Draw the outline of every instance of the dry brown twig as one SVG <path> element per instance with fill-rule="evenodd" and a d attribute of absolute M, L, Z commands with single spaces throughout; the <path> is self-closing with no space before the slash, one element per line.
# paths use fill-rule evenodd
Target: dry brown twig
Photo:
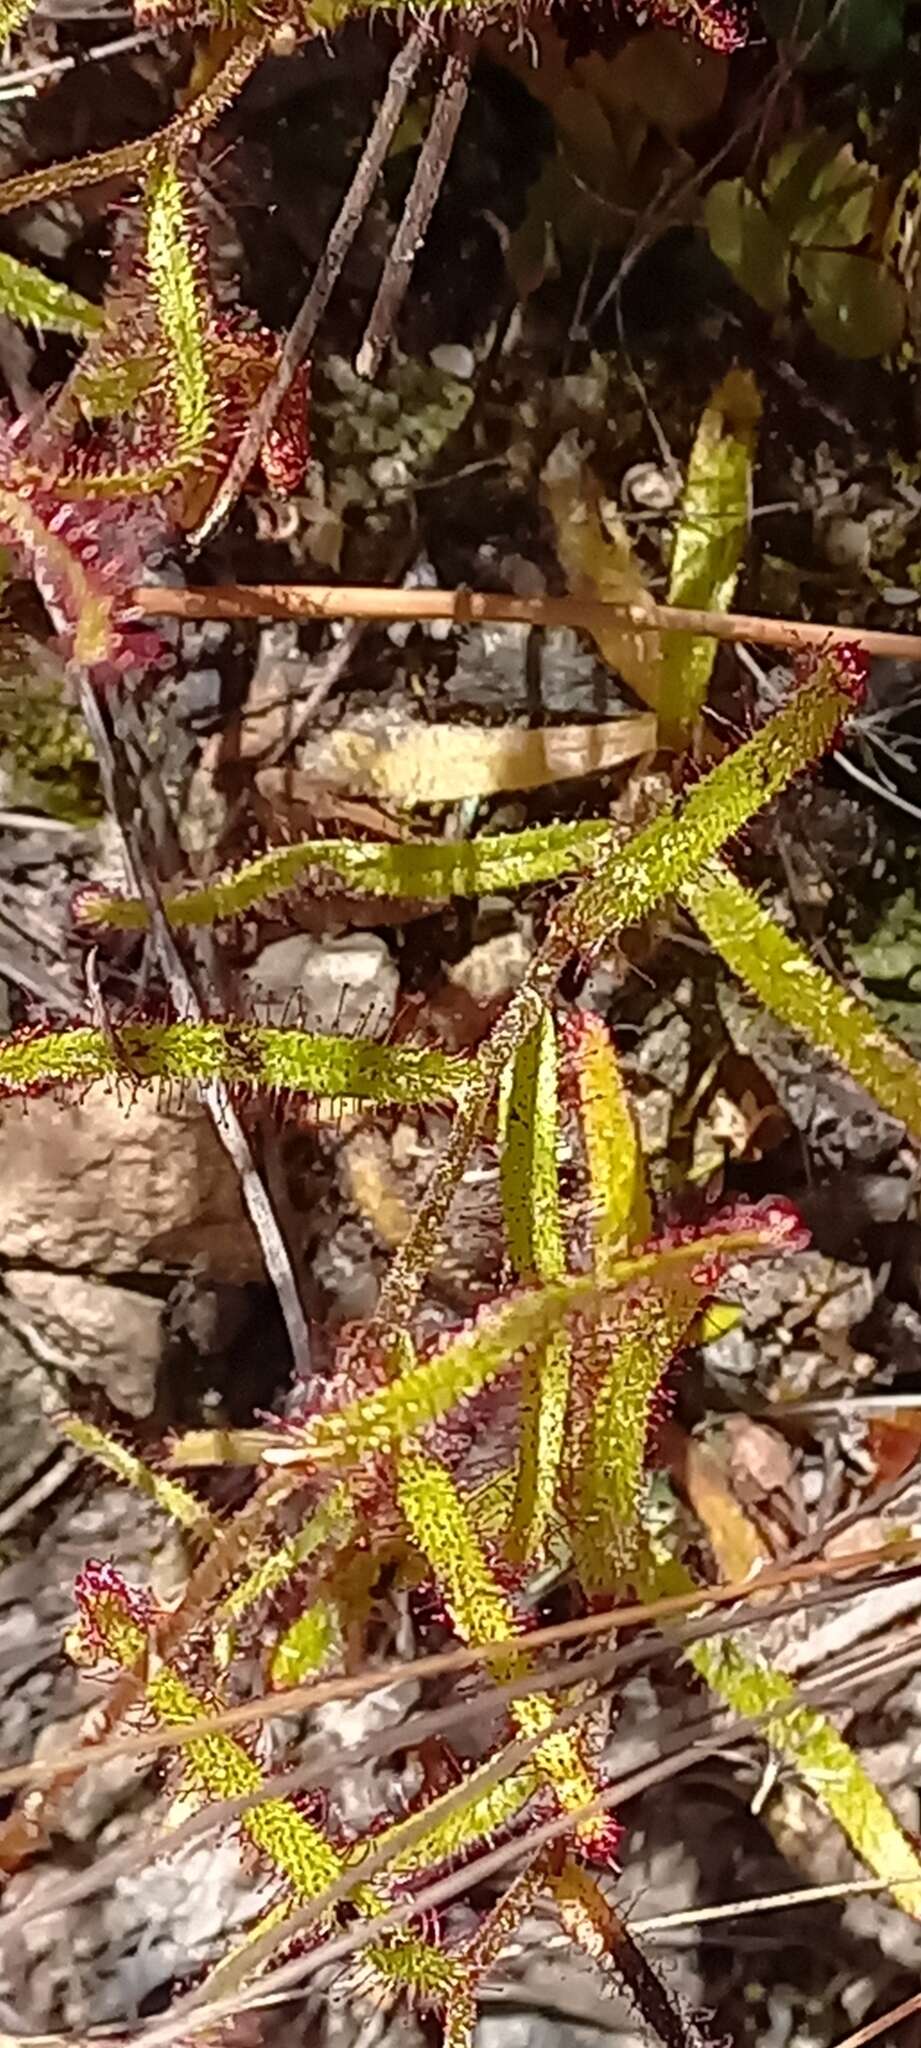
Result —
<path fill-rule="evenodd" d="M 623 606 L 576 597 L 520 597 L 505 593 L 436 589 L 393 589 L 386 586 L 239 584 L 189 588 L 138 586 L 131 592 L 131 606 L 143 616 L 237 621 L 258 618 L 306 621 L 358 619 L 383 623 L 448 621 L 460 627 L 489 622 L 541 627 L 566 626 L 591 633 L 622 622 L 638 633 L 693 632 L 727 643 L 752 642 L 796 654 L 809 649 L 859 645 L 868 655 L 921 661 L 921 634 L 811 621 L 804 622 L 653 604 Z"/>
<path fill-rule="evenodd" d="M 460 1674 L 507 1654 L 507 1646 L 500 1641 L 458 1647 L 409 1660 L 401 1659 L 275 1692 L 267 1698 L 240 1704 L 181 1726 L 151 1728 L 135 1735 L 117 1737 L 89 1750 L 78 1748 L 0 1770 L 0 1794 L 30 1785 L 45 1785 L 66 1774 L 121 1756 L 151 1755 L 213 1732 L 228 1732 L 273 1716 L 366 1696 L 394 1683 Z M 529 1631 L 527 1641 L 531 1651 L 741 1602 L 748 1605 L 753 1595 L 846 1575 L 889 1563 L 902 1567 L 921 1556 L 921 1537 L 836 1556 L 771 1568 L 744 1580 L 701 1588 L 649 1602 L 628 1604 Z"/>
<path fill-rule="evenodd" d="M 416 258 L 427 233 L 468 96 L 471 70 L 479 32 L 467 27 L 455 33 L 453 47 L 449 50 L 427 133 L 423 141 L 404 210 L 387 257 L 356 364 L 359 377 L 374 378 L 392 336 Z"/>
<path fill-rule="evenodd" d="M 345 1744 L 351 1767 L 381 1761 L 395 1750 L 447 1735 L 485 1712 L 499 1711 L 536 1690 L 550 1691 L 591 1680 L 594 1688 L 578 1704 L 577 1715 L 598 1705 L 598 1686 L 648 1667 L 660 1658 L 677 1658 L 693 1642 L 733 1633 L 742 1625 L 761 1631 L 787 1616 L 861 1599 L 866 1582 L 859 1577 L 845 1586 L 823 1586 L 765 1606 L 755 1603 L 670 1630 L 667 1634 L 644 1636 L 617 1649 L 604 1649 L 555 1666 L 541 1665 L 528 1675 L 449 1701 L 446 1705 L 410 1714 L 407 1719 Z M 156 1859 L 159 1853 L 174 1853 L 181 1843 L 226 1826 L 269 1799 L 332 1784 L 343 1766 L 341 1748 L 268 1774 L 255 1792 L 214 1802 L 139 1844 L 122 1845 L 98 1859 L 90 1868 L 42 1892 L 39 1905 L 27 1898 L 0 1915 L 0 1935 L 4 1938 L 50 1912 L 62 1910 L 101 1891 L 129 1871 Z M 644 1730 L 646 1741 L 660 1742 L 675 1733 L 668 1713 Z M 682 1711 L 679 1733 L 684 1742 L 695 1739 L 700 1730 Z M 265 1715 L 274 1710 L 277 1694 L 257 1703 Z M 709 1729 L 715 1714 L 708 1707 L 701 1723 Z M 510 1748 L 503 1750 L 503 1769 L 509 1768 Z M 844 1676 L 850 1684 L 854 1668 L 849 1662 Z M 129 1739 L 144 1747 L 143 1737 Z M 728 1735 L 735 1739 L 735 1723 Z"/>
<path fill-rule="evenodd" d="M 426 31 L 417 27 L 401 47 L 391 67 L 383 99 L 350 184 L 332 228 L 308 292 L 282 344 L 276 368 L 251 415 L 231 463 L 200 523 L 188 537 L 193 548 L 199 548 L 226 518 L 256 462 L 264 440 L 300 366 L 306 356 L 364 216 L 427 46 Z"/>
<path fill-rule="evenodd" d="M 918 1993 L 875 2020 L 863 2026 L 837 2043 L 835 2048 L 867 2048 L 867 2044 L 888 2034 L 889 2029 L 921 2011 L 921 1993 Z"/>

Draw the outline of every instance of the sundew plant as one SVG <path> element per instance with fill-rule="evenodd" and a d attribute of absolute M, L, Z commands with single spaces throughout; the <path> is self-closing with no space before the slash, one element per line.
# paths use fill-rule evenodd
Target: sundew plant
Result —
<path fill-rule="evenodd" d="M 656 1211 L 611 1028 L 566 998 L 574 973 L 649 918 L 679 911 L 745 987 L 921 1140 L 921 1071 L 902 1045 L 777 923 L 733 864 L 740 833 L 838 741 L 864 687 L 860 649 L 835 643 L 797 666 L 780 707 L 704 771 L 677 772 L 675 795 L 630 837 L 599 817 L 454 842 L 327 838 L 270 849 L 211 880 L 122 894 L 83 890 L 73 912 L 88 942 L 158 924 L 179 959 L 189 930 L 219 928 L 309 887 L 428 904 L 543 884 L 551 906 L 526 975 L 473 1053 L 316 1034 L 220 1011 L 107 1009 L 97 999 L 67 1022 L 28 1021 L 0 1041 L 0 1102 L 91 1088 L 187 1087 L 247 1116 L 251 1106 L 440 1106 L 447 1132 L 421 1203 L 386 1272 L 373 1318 L 344 1332 L 329 1379 L 280 1424 L 186 1434 L 144 1462 L 127 1443 L 74 1415 L 61 1422 L 71 1439 L 183 1529 L 190 1564 L 184 1594 L 171 1607 L 97 1557 L 79 1572 L 67 1652 L 103 1682 L 76 1753 L 21 1794 L 0 1835 L 7 1869 L 48 1845 L 61 1784 L 125 1734 L 162 1752 L 181 1801 L 241 1840 L 259 1877 L 253 1925 L 178 1995 L 170 2038 L 229 2039 L 240 2006 L 337 1963 L 355 2000 L 410 2001 L 451 2048 L 472 2042 L 481 1985 L 530 1913 L 543 1910 L 603 1976 L 630 1992 L 652 2036 L 671 2048 L 715 2048 L 710 2020 L 683 2010 L 618 1910 L 621 1835 L 615 1786 L 618 1608 L 666 1600 L 691 1613 L 708 1591 L 689 1561 L 664 1545 L 647 1512 L 649 1478 L 676 1371 L 734 1268 L 805 1245 L 805 1227 L 786 1201 L 732 1202 L 691 1225 Z M 283 356 L 280 340 L 218 307 L 196 195 L 195 149 L 262 60 L 365 10 L 353 0 L 189 8 L 137 2 L 137 25 L 200 32 L 194 92 L 159 135 L 102 154 L 24 172 L 0 186 L 5 213 L 111 178 L 131 187 L 107 290 L 98 306 L 8 255 L 0 255 L 0 307 L 80 344 L 73 368 L 39 418 L 6 422 L 0 454 L 0 530 L 10 563 L 36 585 L 93 725 L 127 692 L 154 693 L 167 655 L 132 600 L 154 540 L 200 529 Z M 366 1678 L 396 1588 L 408 1603 L 422 1660 L 467 1674 L 461 1708 L 492 1730 L 475 1762 L 452 1738 L 451 1709 L 434 1733 L 406 1734 L 419 1785 L 410 1811 L 359 1834 L 285 1770 L 268 1782 L 253 1733 L 258 1714 L 329 1698 Z M 799 1776 L 896 1901 L 918 1915 L 919 1852 L 834 1726 L 738 1634 L 701 1631 L 683 1647 L 697 1682 Z M 492 1300 L 432 1339 L 425 1294 L 465 1173 L 482 1142 L 496 1148 L 503 1229 L 501 1282 Z M 297 486 L 307 455 L 307 373 L 296 367 L 258 449 L 265 480 L 278 491 Z M 699 638 L 675 646 L 667 661 L 667 727 L 678 762 L 702 711 L 712 657 Z M 655 14 L 727 50 L 742 34 L 723 7 L 662 3 Z M 240 1466 L 242 1505 L 219 1514 L 209 1502 L 208 1469 Z M 541 1604 L 546 1586 L 565 1586 L 568 1621 L 550 1661 Z M 709 582 L 729 604 L 741 540 L 730 520 L 729 560 Z M 238 1671 L 257 1664 L 263 1690 L 240 1709 Z M 446 3 L 437 28 L 446 36 L 474 16 Z M 21 30 L 29 9 L 19 0 L 4 15 L 5 36 Z"/>

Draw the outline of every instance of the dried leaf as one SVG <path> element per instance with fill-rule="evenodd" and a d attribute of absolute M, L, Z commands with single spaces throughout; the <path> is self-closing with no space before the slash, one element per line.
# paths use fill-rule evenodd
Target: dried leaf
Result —
<path fill-rule="evenodd" d="M 755 1525 L 734 1494 L 720 1461 L 707 1446 L 690 1437 L 674 1423 L 669 1422 L 663 1428 L 660 1440 L 660 1457 L 689 1501 L 707 1533 L 720 1576 L 727 1581 L 746 1580 L 759 1568 L 771 1561 L 771 1552 Z"/>
<path fill-rule="evenodd" d="M 559 559 L 573 595 L 624 605 L 638 605 L 650 612 L 654 605 L 623 524 L 607 514 L 602 525 L 599 486 L 583 456 L 577 434 L 567 434 L 554 448 L 541 475 L 542 497 L 554 522 Z M 632 632 L 628 626 L 613 623 L 592 633 L 604 661 L 615 670 L 645 703 L 655 707 L 658 698 L 661 640 L 657 632 Z"/>
<path fill-rule="evenodd" d="M 653 27 L 630 37 L 612 60 L 595 55 L 576 62 L 573 69 L 580 81 L 592 86 L 604 106 L 635 106 L 651 125 L 674 138 L 715 117 L 724 101 L 729 72 L 728 56 L 695 40 L 682 38 L 669 28 Z"/>
<path fill-rule="evenodd" d="M 400 724 L 390 734 L 343 727 L 303 746 L 300 753 L 301 769 L 284 775 L 284 788 L 296 800 L 301 787 L 306 798 L 317 783 L 391 799 L 407 806 L 448 802 L 505 791 L 539 788 L 561 780 L 600 774 L 637 757 L 655 745 L 655 720 L 640 713 L 597 724 L 533 729 L 506 727 L 497 730 L 450 724 L 435 726 Z"/>

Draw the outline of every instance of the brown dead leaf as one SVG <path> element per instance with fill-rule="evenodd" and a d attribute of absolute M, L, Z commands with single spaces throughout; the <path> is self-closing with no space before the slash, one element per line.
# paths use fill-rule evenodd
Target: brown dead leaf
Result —
<path fill-rule="evenodd" d="M 609 512 L 602 524 L 599 484 L 585 459 L 576 433 L 568 433 L 559 441 L 546 462 L 541 477 L 542 498 L 554 522 L 558 555 L 572 595 L 626 605 L 639 605 L 652 612 L 653 603 L 624 525 Z M 662 651 L 659 633 L 632 631 L 622 624 L 596 629 L 593 636 L 605 662 L 619 674 L 644 703 L 656 707 Z"/>
<path fill-rule="evenodd" d="M 404 1241 L 410 1229 L 412 1213 L 394 1173 L 389 1145 L 382 1133 L 364 1125 L 350 1137 L 341 1154 L 341 1168 L 351 1201 L 371 1225 L 381 1242 L 389 1249 L 395 1249 Z"/>
<path fill-rule="evenodd" d="M 778 1431 L 741 1413 L 728 1418 L 724 1431 L 728 1453 L 728 1469 L 733 1488 L 741 1500 L 760 1500 L 774 1492 L 787 1492 L 794 1476 L 795 1462 L 789 1443 Z"/>
<path fill-rule="evenodd" d="M 728 77 L 727 56 L 681 38 L 670 29 L 654 28 L 632 35 L 612 58 L 596 52 L 569 62 L 565 40 L 549 21 L 533 21 L 527 39 L 515 43 L 496 30 L 487 37 L 490 57 L 514 73 L 530 94 L 556 114 L 562 96 L 575 88 L 591 94 L 610 114 L 633 109 L 666 136 L 676 136 L 714 117 L 723 103 Z M 533 51 L 537 47 L 539 61 L 535 65 Z"/>
<path fill-rule="evenodd" d="M 921 1453 L 921 1413 L 917 1410 L 896 1408 L 883 1417 L 871 1417 L 866 1424 L 867 1446 L 873 1461 L 875 1483 L 890 1484 L 900 1478 L 911 1468 Z"/>
<path fill-rule="evenodd" d="M 716 1455 L 673 1422 L 668 1422 L 660 1436 L 659 1455 L 705 1528 L 721 1577 L 730 1581 L 747 1579 L 772 1559 L 770 1549 L 730 1487 L 725 1469 Z"/>

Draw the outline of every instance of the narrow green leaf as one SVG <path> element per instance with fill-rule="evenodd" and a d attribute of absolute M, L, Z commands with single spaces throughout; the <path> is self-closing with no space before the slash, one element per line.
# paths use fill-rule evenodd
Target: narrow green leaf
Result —
<path fill-rule="evenodd" d="M 791 1765 L 822 1807 L 832 1815 L 867 1866 L 886 1882 L 893 1898 L 912 1918 L 921 1919 L 921 1856 L 853 1750 L 824 1715 L 797 1703 L 794 1682 L 749 1653 L 733 1638 L 711 1638 L 692 1646 L 685 1654 L 710 1687 L 738 1713 L 746 1718 L 769 1715 L 764 1734 L 771 1748 Z"/>
<path fill-rule="evenodd" d="M 604 863 L 597 876 L 584 881 L 558 914 L 557 929 L 577 948 L 590 948 L 642 918 L 690 877 L 782 789 L 787 782 L 832 743 L 854 702 L 855 673 L 862 659 L 846 647 L 821 658 L 809 680 L 794 692 L 789 702 L 748 741 L 716 766 L 689 794 L 681 808 L 671 805 Z"/>
<path fill-rule="evenodd" d="M 501 1078 L 499 1095 L 500 1179 L 504 1222 L 509 1253 L 520 1280 L 555 1280 L 565 1271 L 566 1258 L 560 1211 L 558 1102 L 559 1068 L 556 1027 L 546 1008 Z M 514 1505 L 508 1536 L 509 1551 L 517 1558 L 538 1557 L 555 1500 L 569 1388 L 571 1356 L 567 1333 L 560 1332 L 524 1360 L 520 1406 L 520 1442 Z"/>
<path fill-rule="evenodd" d="M 214 1533 L 212 1517 L 205 1504 L 180 1482 L 152 1469 L 123 1445 L 93 1424 L 74 1415 L 64 1414 L 55 1417 L 55 1426 L 73 1443 L 124 1482 L 151 1499 L 174 1521 L 198 1538 L 204 1540 Z"/>
<path fill-rule="evenodd" d="M 54 331 L 81 336 L 100 331 L 106 318 L 101 309 L 64 285 L 46 277 L 41 271 L 0 250 L 0 308 L 16 321 L 44 331 Z"/>
<path fill-rule="evenodd" d="M 611 1259 L 647 1239 L 651 1233 L 651 1212 L 638 1133 L 610 1034 L 600 1018 L 588 1012 L 577 1012 L 567 1021 L 566 1045 L 575 1073 L 589 1181 L 595 1271 L 604 1280 Z"/>
<path fill-rule="evenodd" d="M 346 891 L 359 895 L 433 902 L 506 890 L 556 879 L 589 869 L 611 844 L 611 828 L 601 819 L 566 824 L 556 824 L 459 843 L 419 840 L 394 845 L 345 840 L 318 840 L 272 849 L 230 874 L 164 898 L 165 913 L 173 926 L 205 925 L 240 914 L 302 884 L 306 877 L 334 876 Z M 88 890 L 80 905 L 82 922 L 126 929 L 145 929 L 149 917 L 141 899 L 116 897 Z"/>
<path fill-rule="evenodd" d="M 311 1677 L 317 1676 L 342 1655 L 342 1639 L 338 1601 L 321 1595 L 307 1607 L 283 1632 L 272 1655 L 270 1674 L 272 1685 L 279 1689 L 300 1684 Z"/>
<path fill-rule="evenodd" d="M 612 1595 L 627 1574 L 635 1556 L 640 1505 L 650 1428 L 665 1372 L 684 1343 L 702 1301 L 710 1290 L 705 1277 L 695 1283 L 687 1274 L 648 1289 L 599 1331 L 585 1359 L 585 1382 L 580 1384 L 580 1403 L 568 1433 L 568 1498 L 571 1539 L 581 1584 L 591 1595 Z"/>
<path fill-rule="evenodd" d="M 491 1307 L 439 1353 L 420 1362 L 384 1386 L 336 1410 L 318 1416 L 273 1451 L 263 1452 L 267 1462 L 352 1464 L 397 1450 L 506 1370 L 517 1357 L 544 1343 L 575 1316 L 591 1324 L 612 1311 L 621 1290 L 648 1282 L 667 1283 L 699 1268 L 708 1274 L 708 1290 L 721 1260 L 735 1256 L 756 1255 L 802 1241 L 801 1229 L 792 1211 L 771 1203 L 734 1218 L 691 1243 L 658 1244 L 637 1255 L 612 1262 L 603 1287 L 592 1274 L 568 1275 Z"/>
<path fill-rule="evenodd" d="M 732 369 L 715 392 L 703 414 L 691 454 L 680 516 L 674 540 L 667 599 L 671 605 L 718 610 L 728 609 L 734 593 L 750 517 L 752 468 L 761 403 L 751 374 Z M 683 748 L 703 704 L 716 658 L 716 644 L 712 637 L 675 633 L 665 636 L 660 681 L 660 727 L 663 744 Z"/>
<path fill-rule="evenodd" d="M 551 1012 L 545 1008 L 501 1080 L 499 1102 L 500 1146 L 500 1182 L 504 1223 L 509 1252 L 519 1278 L 526 1281 L 559 1277 L 565 1266 L 558 1175 L 558 1110 L 559 1068 L 556 1031 Z"/>
<path fill-rule="evenodd" d="M 281 1542 L 255 1565 L 245 1578 L 224 1599 L 217 1611 L 216 1620 L 219 1625 L 237 1622 L 259 1602 L 286 1585 L 293 1575 L 322 1550 L 343 1547 L 355 1532 L 355 1510 L 346 1487 L 338 1484 L 307 1519 L 301 1529 Z"/>
<path fill-rule="evenodd" d="M 502 1679 L 525 1673 L 530 1663 L 526 1646 L 521 1642 L 513 1602 L 495 1577 L 481 1546 L 466 1505 L 448 1468 L 439 1460 L 415 1450 L 400 1455 L 397 1476 L 397 1496 L 415 1544 L 432 1567 L 458 1634 L 467 1642 L 510 1644 L 507 1656 L 492 1660 L 495 1677 Z M 600 1788 L 578 1735 L 557 1726 L 557 1710 L 550 1694 L 536 1691 L 510 1701 L 509 1714 L 519 1733 L 525 1736 L 547 1735 L 535 1753 L 535 1760 L 563 1809 L 577 1809 L 589 1803 Z"/>
<path fill-rule="evenodd" d="M 395 1873 L 429 1870 L 467 1852 L 479 1842 L 491 1841 L 498 1830 L 511 1825 L 541 1787 L 541 1773 L 533 1758 L 523 1766 L 509 1767 L 499 1779 L 481 1788 L 482 1778 L 492 1775 L 493 1757 L 486 1764 L 470 1771 L 464 1782 L 465 1797 L 462 1804 L 457 1803 L 456 1788 L 432 1800 L 425 1809 L 429 1827 L 404 1848 L 396 1847 L 387 1868 Z M 403 1827 L 400 1821 L 378 1834 L 376 1841 L 399 1844 Z"/>
<path fill-rule="evenodd" d="M 3 0 L 0 10 L 0 42 L 5 43 L 21 29 L 34 10 L 35 0 Z"/>
<path fill-rule="evenodd" d="M 802 1034 L 814 1047 L 836 1058 L 852 1078 L 888 1112 L 901 1120 L 914 1140 L 921 1140 L 921 1065 L 881 1027 L 868 1006 L 841 986 L 782 930 L 752 892 L 740 882 L 723 860 L 713 859 L 680 887 L 681 898 L 710 942 L 738 978 L 781 1020 Z"/>
<path fill-rule="evenodd" d="M 453 1099 L 466 1080 L 471 1063 L 458 1056 L 241 1022 L 207 1022 L 162 1025 L 128 1024 L 119 1027 L 117 1038 L 91 1026 L 62 1029 L 29 1028 L 0 1042 L 0 1097 L 47 1092 L 104 1079 L 135 1083 L 158 1080 L 199 1086 L 218 1081 L 242 1090 L 303 1094 L 327 1101 L 357 1100 L 408 1104 Z"/>
<path fill-rule="evenodd" d="M 187 461 L 202 453 L 214 428 L 215 401 L 208 359 L 207 336 L 211 321 L 209 300 L 189 218 L 184 187 L 174 160 L 168 157 L 152 164 L 144 194 L 147 220 L 146 261 L 164 347 L 165 365 L 175 412 L 178 457 Z"/>
<path fill-rule="evenodd" d="M 791 1765 L 821 1807 L 835 1819 L 867 1866 L 886 1882 L 896 1903 L 915 1918 L 921 1918 L 921 1857 L 855 1753 L 823 1714 L 797 1702 L 795 1682 L 770 1666 L 738 1636 L 707 1637 L 687 1647 L 685 1658 L 724 1703 L 743 1718 L 764 1721 L 763 1736 L 776 1755 Z M 640 1598 L 651 1600 L 694 1592 L 696 1583 L 680 1559 L 656 1546 L 645 1551 L 635 1578 Z"/>

